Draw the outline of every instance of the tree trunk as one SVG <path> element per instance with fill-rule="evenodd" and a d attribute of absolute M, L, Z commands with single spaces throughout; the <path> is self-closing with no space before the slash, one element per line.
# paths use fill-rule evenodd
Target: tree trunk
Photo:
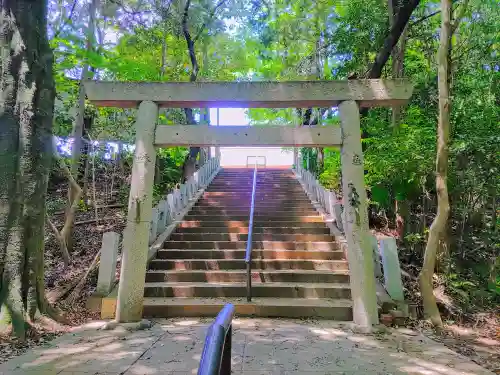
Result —
<path fill-rule="evenodd" d="M 187 0 L 184 8 L 182 22 L 182 27 L 190 59 L 192 66 L 192 70 L 190 76 L 190 82 L 195 82 L 199 72 L 199 66 L 195 51 L 196 35 L 194 39 L 192 38 L 188 28 L 189 11 L 191 0 Z M 200 151 L 200 147 L 190 147 L 183 164 L 182 172 L 182 182 L 187 181 L 191 175 L 193 175 L 196 169 L 196 160 Z M 185 108 L 184 110 L 188 126 L 189 125 L 197 125 L 191 108 Z"/>
<path fill-rule="evenodd" d="M 439 102 L 439 115 L 437 133 L 436 180 L 437 202 L 437 214 L 429 230 L 429 235 L 424 255 L 424 260 L 419 279 L 424 308 L 424 315 L 431 320 L 432 324 L 438 327 L 442 327 L 442 322 L 433 291 L 433 277 L 439 244 L 445 232 L 450 209 L 449 204 L 447 181 L 450 122 L 450 101 L 448 73 L 448 51 L 451 38 L 451 0 L 441 0 L 441 28 L 440 43 L 438 53 L 438 80 Z"/>
<path fill-rule="evenodd" d="M 190 82 L 195 82 L 197 79 L 199 71 L 199 66 L 195 49 L 195 44 L 199 39 L 205 29 L 214 17 L 218 9 L 223 6 L 226 0 L 219 0 L 210 12 L 209 11 L 208 19 L 198 30 L 197 34 L 193 37 L 192 37 L 188 27 L 189 13 L 191 2 L 191 0 L 186 0 L 183 10 L 183 15 L 181 23 L 183 34 L 185 38 L 192 67 L 192 70 L 190 76 Z M 186 181 L 195 172 L 196 166 L 196 160 L 200 151 L 200 147 L 190 147 L 189 151 L 184 161 L 183 167 L 182 182 Z M 184 108 L 188 125 L 197 125 L 193 115 L 193 112 L 191 108 Z"/>
<path fill-rule="evenodd" d="M 395 79 L 403 77 L 404 65 L 404 58 L 408 31 L 408 27 L 406 25 L 397 43 L 392 50 L 392 77 Z M 398 236 L 400 240 L 404 240 L 406 223 L 405 222 L 408 216 L 408 203 L 405 198 L 399 200 L 396 196 L 395 203 L 395 219 Z M 391 30 L 395 25 L 396 18 L 403 6 L 402 0 L 389 0 L 388 2 L 390 26 Z M 399 129 L 399 125 L 401 116 L 401 106 L 396 106 L 392 108 L 392 121 L 393 133 L 397 133 Z"/>
<path fill-rule="evenodd" d="M 77 177 L 75 177 L 76 181 L 86 187 L 86 183 L 88 176 L 88 165 L 90 150 L 90 145 L 87 141 L 82 144 L 82 149 L 80 160 L 80 166 Z M 84 116 L 83 138 L 89 138 L 89 134 L 91 130 L 94 120 L 93 116 Z M 83 197 L 86 201 L 87 191 L 83 188 Z"/>
<path fill-rule="evenodd" d="M 389 33 L 385 39 L 382 47 L 379 51 L 371 68 L 366 78 L 373 79 L 381 77 L 382 70 L 390 55 L 395 45 L 396 45 L 408 22 L 412 13 L 420 3 L 420 0 L 409 0 L 401 7 L 395 19 L 394 24 L 391 28 Z"/>
<path fill-rule="evenodd" d="M 85 62 L 82 69 L 75 119 L 72 132 L 73 141 L 72 154 L 71 173 L 76 179 L 79 168 L 80 157 L 82 150 L 82 137 L 84 128 L 85 102 L 85 98 L 86 96 L 83 82 L 89 78 L 90 70 L 88 62 Z M 89 22 L 88 20 L 86 47 L 87 52 L 91 52 L 93 48 L 95 29 L 95 16 L 98 0 L 92 0 L 89 9 Z"/>
<path fill-rule="evenodd" d="M 85 62 L 82 69 L 79 91 L 76 110 L 76 115 L 72 132 L 73 143 L 72 148 L 72 155 L 70 169 L 72 175 L 76 180 L 79 183 L 78 175 L 80 170 L 85 170 L 80 167 L 80 161 L 82 152 L 83 144 L 82 138 L 85 125 L 85 100 L 86 96 L 83 82 L 90 78 L 90 68 L 88 62 Z M 89 18 L 87 30 L 87 37 L 86 46 L 87 52 L 91 52 L 93 48 L 95 36 L 95 17 L 98 0 L 92 0 L 89 9 Z M 69 215 L 70 211 L 77 193 L 77 190 L 70 186 L 68 193 L 68 201 L 67 210 Z M 72 243 L 71 239 L 72 235 L 72 226 L 71 226 L 65 239 L 67 245 L 70 250 L 72 247 Z"/>
<path fill-rule="evenodd" d="M 44 296 L 44 239 L 46 192 L 53 150 L 52 139 L 52 126 L 55 91 L 52 69 L 53 56 L 47 40 L 47 2 L 42 0 L 1 0 L 0 5 L 0 19 L 2 32 L 0 36 L 1 66 L 0 85 L 3 96 L 0 106 L 0 202 L 0 306 L 5 305 L 11 318 L 15 334 L 23 340 L 25 336 L 26 324 L 34 318 L 36 312 L 54 314 Z"/>
<path fill-rule="evenodd" d="M 406 41 L 408 33 L 408 28 L 406 25 L 398 41 L 394 47 L 391 54 L 392 56 L 392 77 L 396 79 L 403 77 L 404 67 L 404 58 L 406 46 Z M 401 0 L 388 0 L 390 25 L 391 29 L 395 26 L 396 17 L 403 5 Z M 398 131 L 401 114 L 401 106 L 392 107 L 392 124 L 394 133 Z"/>

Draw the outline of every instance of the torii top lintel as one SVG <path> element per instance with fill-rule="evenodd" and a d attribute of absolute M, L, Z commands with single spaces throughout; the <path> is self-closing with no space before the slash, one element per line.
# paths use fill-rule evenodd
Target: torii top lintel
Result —
<path fill-rule="evenodd" d="M 341 101 L 355 100 L 363 107 L 381 106 L 386 107 L 401 105 L 408 101 L 411 96 L 414 87 L 407 81 L 399 79 L 391 80 L 374 79 L 372 80 L 312 81 L 266 82 L 261 81 L 253 82 L 126 82 L 104 81 L 88 81 L 84 83 L 87 96 L 90 101 L 98 106 L 103 106 L 129 108 L 137 107 L 141 101 L 154 101 L 161 107 L 178 108 L 235 107 L 258 108 L 300 108 L 337 106 Z"/>

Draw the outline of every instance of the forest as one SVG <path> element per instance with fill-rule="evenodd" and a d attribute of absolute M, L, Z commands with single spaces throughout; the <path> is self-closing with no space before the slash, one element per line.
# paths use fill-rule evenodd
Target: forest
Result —
<path fill-rule="evenodd" d="M 500 269 L 500 2 L 494 0 L 99 0 L 5 0 L 0 3 L 1 94 L 0 109 L 0 325 L 9 326 L 22 342 L 28 331 L 41 329 L 35 319 L 40 314 L 71 325 L 97 317 L 86 310 L 85 301 L 95 287 L 101 237 L 104 231 L 124 229 L 134 140 L 135 109 L 97 108 L 86 100 L 84 80 L 150 81 L 283 81 L 373 79 L 407 79 L 415 85 L 412 99 L 405 107 L 361 109 L 361 125 L 371 230 L 397 237 L 407 299 L 418 306 L 420 320 L 429 318 L 433 326 L 471 324 L 493 332 L 499 329 Z M 178 147 L 157 150 L 154 193 L 158 198 L 186 180 L 207 157 L 207 149 Z M 337 108 L 247 109 L 251 125 L 279 124 L 285 126 L 339 125 Z M 340 152 L 335 148 L 301 148 L 302 166 L 313 172 L 324 186 L 341 194 Z M 215 123 L 206 109 L 160 110 L 159 125 Z"/>

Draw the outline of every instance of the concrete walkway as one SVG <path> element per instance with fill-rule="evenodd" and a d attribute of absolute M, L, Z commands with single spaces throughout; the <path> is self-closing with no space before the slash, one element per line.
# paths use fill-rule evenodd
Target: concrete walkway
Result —
<path fill-rule="evenodd" d="M 466 358 L 415 332 L 404 329 L 378 335 L 353 334 L 348 325 L 325 321 L 308 322 L 295 320 L 257 319 L 239 319 L 234 321 L 233 348 L 233 374 L 411 374 L 434 375 L 491 375 L 492 373 L 471 362 Z M 118 375 L 196 374 L 205 335 L 210 319 L 170 319 L 157 321 L 150 330 L 128 332 L 119 328 L 112 331 L 95 330 L 103 323 L 97 322 L 71 333 L 64 335 L 42 347 L 35 349 L 0 366 L 0 374 Z"/>

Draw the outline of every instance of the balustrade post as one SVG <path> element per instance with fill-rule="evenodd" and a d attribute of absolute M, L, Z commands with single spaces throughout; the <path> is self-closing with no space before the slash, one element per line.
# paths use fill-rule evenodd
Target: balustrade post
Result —
<path fill-rule="evenodd" d="M 383 266 L 384 274 L 384 280 L 385 288 L 392 299 L 398 302 L 403 302 L 404 298 L 403 285 L 402 286 L 400 263 L 399 261 L 397 247 L 395 238 L 391 237 L 387 237 L 380 240 L 380 247 Z"/>
<path fill-rule="evenodd" d="M 167 206 L 168 210 L 167 223 L 170 224 L 174 221 L 175 213 L 176 207 L 175 209 L 175 204 L 174 197 L 173 193 L 171 193 L 167 195 Z"/>
<path fill-rule="evenodd" d="M 150 224 L 149 241 L 149 245 L 151 245 L 155 240 L 157 236 L 158 222 L 158 217 L 159 211 L 157 207 L 153 207 L 155 208 L 152 208 L 152 215 Z"/>
<path fill-rule="evenodd" d="M 180 187 L 181 205 L 181 209 L 180 211 L 186 207 L 188 203 L 187 194 L 187 188 L 186 184 L 181 184 Z"/>
<path fill-rule="evenodd" d="M 194 181 L 195 191 L 196 193 L 199 189 L 199 173 L 197 170 L 193 175 Z"/>
<path fill-rule="evenodd" d="M 334 217 L 334 206 L 336 199 L 336 195 L 334 191 L 329 190 L 327 191 L 328 199 L 328 211 L 331 216 Z"/>

